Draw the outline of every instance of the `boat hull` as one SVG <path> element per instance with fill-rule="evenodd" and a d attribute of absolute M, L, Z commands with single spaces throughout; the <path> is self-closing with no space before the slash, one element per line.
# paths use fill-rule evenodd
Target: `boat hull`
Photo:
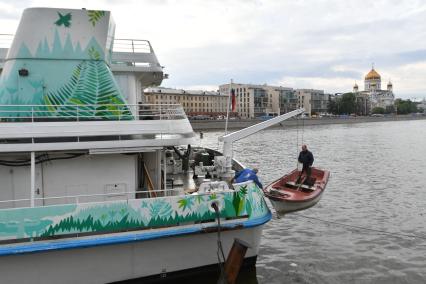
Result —
<path fill-rule="evenodd" d="M 217 264 L 217 232 L 209 232 L 145 241 L 134 242 L 130 243 L 64 250 L 59 250 L 29 254 L 4 256 L 0 257 L 0 272 L 2 276 L 2 282 L 8 283 L 107 283 L 139 278 L 154 277 L 158 276 L 159 280 L 168 280 L 168 275 L 175 275 L 180 271 L 191 270 Z M 246 254 L 246 259 L 252 259 L 257 256 L 263 225 L 250 228 L 229 230 L 220 233 L 225 254 L 229 252 L 235 238 L 241 239 L 251 245 Z"/>
<path fill-rule="evenodd" d="M 276 212 L 280 214 L 284 214 L 310 208 L 319 202 L 324 191 L 330 175 L 329 171 L 322 170 L 317 168 L 312 168 L 312 173 L 311 177 L 314 182 L 309 185 L 301 184 L 296 182 L 300 177 L 300 173 L 297 169 L 269 184 L 264 190 L 265 196 L 269 198 Z"/>
<path fill-rule="evenodd" d="M 322 193 L 315 198 L 308 201 L 302 202 L 281 201 L 276 201 L 272 199 L 270 199 L 271 202 L 273 206 L 277 213 L 282 214 L 293 212 L 294 212 L 307 209 L 313 206 L 319 202 L 322 196 Z"/>
<path fill-rule="evenodd" d="M 262 192 L 252 181 L 234 185 L 234 190 L 218 191 L 203 194 L 113 201 L 105 203 L 66 204 L 40 207 L 4 209 L 0 210 L 1 237 L 0 242 L 0 271 L 3 283 L 108 283 L 133 279 L 159 276 L 166 280 L 168 273 L 176 274 L 181 271 L 196 270 L 200 268 L 217 264 L 218 216 L 221 220 L 220 225 L 222 245 L 226 257 L 236 237 L 250 245 L 245 257 L 253 259 L 257 256 L 263 225 L 271 219 L 271 214 L 263 198 Z M 213 202 L 219 210 L 216 214 L 212 208 Z"/>

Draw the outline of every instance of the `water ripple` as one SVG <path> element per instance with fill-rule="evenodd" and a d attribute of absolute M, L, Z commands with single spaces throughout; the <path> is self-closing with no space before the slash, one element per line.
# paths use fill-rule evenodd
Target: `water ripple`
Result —
<path fill-rule="evenodd" d="M 331 177 L 323 198 L 316 207 L 279 219 L 275 218 L 265 226 L 257 266 L 257 281 L 261 283 L 426 283 L 426 120 L 342 125 L 309 126 L 303 129 L 303 140 L 314 153 L 316 166 L 331 170 Z M 234 144 L 234 156 L 249 167 L 259 167 L 261 180 L 266 184 L 296 167 L 296 159 L 302 139 L 302 129 L 291 128 L 265 130 Z M 206 132 L 203 140 L 198 143 L 218 149 L 217 138 L 222 132 Z M 322 220 L 395 233 L 383 235 L 375 231 L 361 230 L 311 219 L 309 216 Z M 413 238 L 401 235 L 415 235 L 423 238 Z"/>

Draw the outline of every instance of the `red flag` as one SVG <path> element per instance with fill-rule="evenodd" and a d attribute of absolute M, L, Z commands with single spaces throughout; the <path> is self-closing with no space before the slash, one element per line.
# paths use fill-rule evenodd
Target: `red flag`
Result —
<path fill-rule="evenodd" d="M 236 104 L 235 90 L 233 89 L 231 89 L 231 96 L 232 102 L 231 100 L 232 104 L 232 112 L 235 112 Z"/>

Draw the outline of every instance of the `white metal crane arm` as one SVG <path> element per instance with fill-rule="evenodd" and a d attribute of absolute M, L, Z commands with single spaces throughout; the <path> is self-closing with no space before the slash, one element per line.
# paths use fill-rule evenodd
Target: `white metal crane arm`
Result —
<path fill-rule="evenodd" d="M 219 141 L 224 142 L 224 146 L 223 151 L 224 156 L 228 156 L 231 155 L 232 149 L 232 143 L 246 137 L 258 132 L 273 125 L 300 114 L 304 112 L 304 108 L 301 108 L 290 112 L 262 122 L 258 123 L 254 125 L 226 135 L 219 137 Z"/>

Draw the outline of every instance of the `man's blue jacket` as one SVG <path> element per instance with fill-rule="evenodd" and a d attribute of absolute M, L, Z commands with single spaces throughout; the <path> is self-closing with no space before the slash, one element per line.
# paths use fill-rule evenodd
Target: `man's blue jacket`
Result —
<path fill-rule="evenodd" d="M 235 174 L 235 182 L 238 183 L 239 183 L 251 180 L 256 183 L 259 188 L 262 189 L 263 187 L 256 174 L 252 169 L 247 168 Z"/>

